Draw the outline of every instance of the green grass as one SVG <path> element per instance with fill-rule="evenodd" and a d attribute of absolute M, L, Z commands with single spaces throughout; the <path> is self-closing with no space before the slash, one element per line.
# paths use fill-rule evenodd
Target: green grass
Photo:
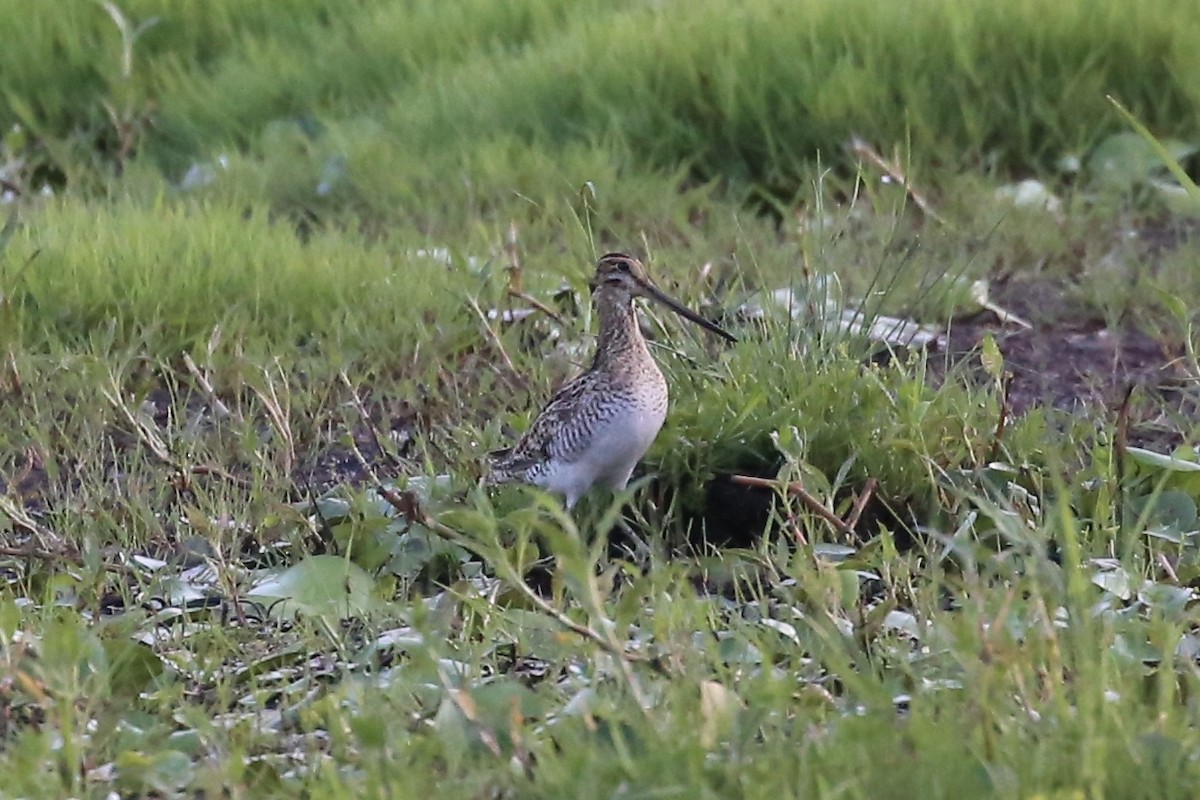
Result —
<path fill-rule="evenodd" d="M 664 4 L 294 2 L 269 4 L 133 2 L 0 3 L 19 34 L 0 47 L 0 177 L 14 221 L 0 236 L 0 780 L 6 796 L 412 797 L 1194 797 L 1198 791 L 1197 466 L 1195 209 L 1155 183 L 1167 177 L 1105 96 L 1115 96 L 1194 168 L 1200 24 L 1188 3 L 779 2 Z M 573 518 L 535 490 L 478 486 L 481 457 L 527 426 L 540 403 L 587 359 L 595 327 L 585 292 L 592 259 L 613 248 L 643 253 L 659 283 L 740 335 L 731 347 L 654 310 L 645 316 L 672 393 L 671 413 L 631 494 L 589 496 Z M 1007 361 L 986 344 L 879 358 L 878 347 L 820 324 L 849 304 L 960 332 L 993 320 L 971 295 L 976 280 L 1036 325 L 1030 333 L 993 324 Z M 802 482 L 809 499 L 782 489 L 773 508 L 735 508 L 711 480 L 732 472 Z M 1006 420 L 1005 372 L 1042 371 L 1078 405 L 1048 404 Z M 1108 366 L 1127 347 L 1152 363 L 1122 412 L 1120 380 L 1097 368 L 1110 402 L 1093 402 L 1076 364 Z M 623 507 L 649 541 L 647 563 L 610 551 L 603 534 Z M 1061 209 L 1015 208 L 995 190 L 1030 175 L 1047 182 Z M 905 174 L 936 215 L 843 146 L 856 134 Z M 694 541 L 724 510 L 751 539 L 718 549 Z M 853 536 L 821 517 L 852 518 L 865 491 L 870 499 Z M 784 288 L 803 302 L 795 320 L 770 298 Z M 1032 367 L 1022 354 L 1039 343 L 1050 353 Z M 530 312 L 520 323 L 499 323 L 498 311 Z"/>
<path fill-rule="evenodd" d="M 414 4 L 365 2 L 349 13 L 339 4 L 296 2 L 267 11 L 232 5 L 184 10 L 159 2 L 128 3 L 122 9 L 130 27 L 157 18 L 131 45 L 127 73 L 119 28 L 94 2 L 77 1 L 33 10 L 0 8 L 8 18 L 20 13 L 25 33 L 0 58 L 7 89 L 0 101 L 0 118 L 16 118 L 39 134 L 57 168 L 82 181 L 94 166 L 94 145 L 122 153 L 109 111 L 174 176 L 217 147 L 272 150 L 280 122 L 295 119 L 354 139 L 367 121 L 382 126 L 380 147 L 416 162 L 450 159 L 511 138 L 553 150 L 577 142 L 620 141 L 636 155 L 637 166 L 673 169 L 682 162 L 703 179 L 750 181 L 787 201 L 803 189 L 814 156 L 841 163 L 844 145 L 854 133 L 885 148 L 905 147 L 918 167 L 978 165 L 1010 172 L 1043 171 L 1065 155 L 1079 155 L 1123 126 L 1104 98 L 1111 93 L 1161 135 L 1185 135 L 1196 128 L 1198 68 L 1191 46 L 1198 25 L 1181 0 L 1096 7 L 1029 0 L 1005 5 L 928 0 L 895 8 L 865 0 L 850 4 L 754 2 L 732 11 L 722 1 L 691 5 L 684 16 L 672 5 L 609 4 L 584 16 L 562 2 Z"/>

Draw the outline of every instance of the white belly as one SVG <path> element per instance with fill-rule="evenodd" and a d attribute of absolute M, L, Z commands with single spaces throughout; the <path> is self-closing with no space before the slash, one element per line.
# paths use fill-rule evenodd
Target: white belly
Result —
<path fill-rule="evenodd" d="M 633 469 L 652 444 L 663 424 L 666 413 L 666 403 L 664 398 L 661 402 L 650 403 L 617 415 L 598 426 L 593 433 L 590 443 L 579 457 L 570 463 L 557 462 L 538 482 L 543 488 L 564 495 L 568 509 L 595 484 L 600 483 L 617 490 L 625 488 Z"/>

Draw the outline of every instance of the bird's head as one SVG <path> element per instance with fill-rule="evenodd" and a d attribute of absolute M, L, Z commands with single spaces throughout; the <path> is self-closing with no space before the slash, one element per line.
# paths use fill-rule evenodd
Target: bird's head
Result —
<path fill-rule="evenodd" d="M 616 290 L 626 292 L 632 296 L 648 296 L 648 288 L 653 287 L 648 277 L 645 267 L 640 260 L 629 255 L 618 253 L 609 253 L 600 257 L 597 263 L 595 274 L 590 284 L 591 290 L 596 291 L 602 289 Z"/>
<path fill-rule="evenodd" d="M 686 319 L 733 342 L 738 341 L 735 337 L 663 292 L 649 279 L 645 266 L 637 258 L 621 253 L 609 253 L 599 257 L 595 274 L 590 284 L 593 293 L 606 292 L 620 301 L 629 302 L 635 297 L 646 297 L 665 306 Z"/>

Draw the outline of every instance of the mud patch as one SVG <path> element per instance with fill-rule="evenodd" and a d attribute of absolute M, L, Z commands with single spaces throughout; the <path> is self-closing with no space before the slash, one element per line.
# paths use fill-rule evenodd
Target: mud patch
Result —
<path fill-rule="evenodd" d="M 1109 326 L 1073 301 L 1066 286 L 1049 280 L 1015 281 L 992 289 L 998 304 L 1032 323 L 1032 330 L 1001 323 L 990 313 L 954 323 L 949 330 L 948 348 L 951 364 L 963 364 L 981 380 L 987 380 L 974 353 L 987 333 L 993 336 L 1004 357 L 1004 368 L 1010 375 L 1009 412 L 1017 416 L 1036 408 L 1049 408 L 1058 412 L 1113 419 L 1130 386 L 1138 390 L 1134 396 L 1131 436 L 1133 444 L 1169 449 L 1184 442 L 1186 428 L 1200 420 L 1200 391 L 1179 366 L 1180 347 L 1159 340 L 1132 326 Z"/>
<path fill-rule="evenodd" d="M 1014 282 L 993 290 L 1000 305 L 1034 324 L 1032 330 L 999 323 L 991 314 L 955 323 L 950 329 L 948 348 L 953 356 L 964 356 L 977 347 L 987 333 L 992 333 L 1004 357 L 1005 369 L 1011 373 L 1010 409 L 1017 414 L 1042 405 L 1069 411 L 1086 406 L 1110 406 L 1119 403 L 1130 383 L 1151 388 L 1178 382 L 1181 377 L 1171 364 L 1178 354 L 1138 329 L 1108 327 L 1100 320 L 1081 314 L 1071 301 L 1064 287 L 1051 281 Z"/>

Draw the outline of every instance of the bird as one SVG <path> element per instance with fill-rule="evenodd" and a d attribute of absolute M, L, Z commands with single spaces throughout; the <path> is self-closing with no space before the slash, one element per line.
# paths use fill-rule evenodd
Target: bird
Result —
<path fill-rule="evenodd" d="M 514 446 L 490 454 L 489 484 L 519 482 L 536 486 L 562 496 L 568 512 L 597 483 L 618 492 L 625 489 L 633 471 L 655 439 L 665 420 L 669 398 L 667 382 L 650 352 L 639 326 L 634 300 L 640 297 L 656 301 L 688 320 L 734 343 L 737 338 L 663 292 L 651 281 L 641 260 L 623 253 L 609 253 L 599 257 L 590 286 L 592 301 L 599 318 L 598 340 L 591 365 L 554 394 Z"/>

